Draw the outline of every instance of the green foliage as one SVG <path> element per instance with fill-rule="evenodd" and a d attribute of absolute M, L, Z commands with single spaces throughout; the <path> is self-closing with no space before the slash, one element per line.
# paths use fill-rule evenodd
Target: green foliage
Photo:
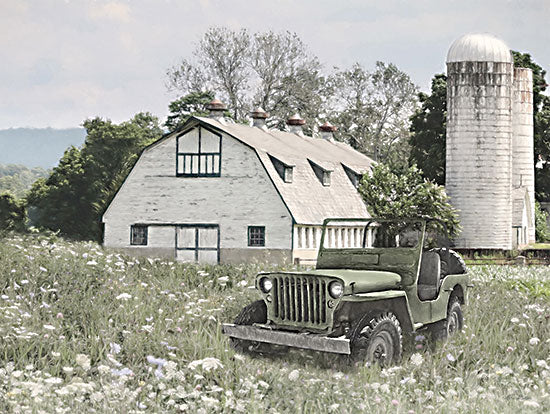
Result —
<path fill-rule="evenodd" d="M 422 177 L 421 171 L 415 166 L 395 170 L 384 164 L 378 164 L 373 169 L 371 175 L 367 174 L 361 180 L 359 190 L 367 206 L 369 212 L 373 217 L 388 218 L 412 218 L 422 216 L 427 216 L 441 220 L 446 224 L 450 237 L 456 237 L 460 231 L 460 227 L 456 210 L 450 205 L 448 197 L 442 187 Z"/>
<path fill-rule="evenodd" d="M 48 172 L 44 169 L 40 167 L 36 167 L 31 169 L 25 166 L 12 164 L 2 165 L 0 163 L 0 192 L 7 191 L 11 193 L 18 198 L 22 198 L 35 181 L 39 178 L 47 176 Z"/>
<path fill-rule="evenodd" d="M 440 185 L 445 185 L 446 128 L 446 82 L 447 78 L 445 74 L 436 74 L 432 80 L 431 87 L 431 95 L 419 93 L 418 97 L 421 104 L 421 108 L 417 110 L 411 118 L 410 133 L 411 131 L 410 142 L 411 150 L 409 158 L 410 165 L 416 164 L 422 170 L 424 177 Z"/>
<path fill-rule="evenodd" d="M 550 241 L 550 231 L 547 224 L 547 213 L 543 210 L 542 210 L 540 205 L 538 201 L 535 201 L 535 236 L 537 242 L 545 242 Z"/>
<path fill-rule="evenodd" d="M 130 120 L 117 125 L 108 120 L 98 118 L 86 120 L 84 126 L 87 131 L 87 136 L 82 149 L 71 147 L 67 150 L 48 178 L 38 180 L 31 189 L 27 197 L 31 225 L 56 231 L 60 230 L 62 234 L 79 239 L 99 239 L 101 235 L 100 222 L 101 216 L 132 167 L 142 149 L 159 138 L 162 134 L 157 118 L 147 113 L 139 113 Z"/>
<path fill-rule="evenodd" d="M 15 198 L 12 194 L 6 192 L 0 194 L 0 231 L 11 231 L 9 230 L 22 231 L 25 229 L 26 215 L 25 204 L 24 202 Z"/>
<path fill-rule="evenodd" d="M 169 104 L 169 110 L 170 112 L 164 125 L 167 127 L 170 132 L 175 130 L 184 124 L 192 116 L 204 116 L 208 114 L 208 110 L 206 108 L 207 104 L 213 100 L 214 96 L 213 92 L 208 91 L 206 92 L 192 92 L 174 101 Z"/>

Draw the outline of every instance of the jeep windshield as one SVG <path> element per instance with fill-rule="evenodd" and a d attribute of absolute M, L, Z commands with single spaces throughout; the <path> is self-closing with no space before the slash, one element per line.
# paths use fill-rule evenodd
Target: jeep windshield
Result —
<path fill-rule="evenodd" d="M 424 220 L 406 220 L 362 219 L 358 220 L 346 219 L 330 219 L 325 221 L 323 228 L 322 240 L 324 249 L 342 249 L 353 248 L 369 249 L 392 248 L 416 248 L 421 243 L 424 229 Z"/>

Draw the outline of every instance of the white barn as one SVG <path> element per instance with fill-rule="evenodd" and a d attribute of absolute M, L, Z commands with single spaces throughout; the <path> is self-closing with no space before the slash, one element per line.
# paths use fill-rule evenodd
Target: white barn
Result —
<path fill-rule="evenodd" d="M 302 134 L 303 121 L 296 116 L 288 120 L 290 132 L 268 129 L 265 125 L 266 113 L 260 110 L 253 113 L 253 126 L 234 123 L 222 117 L 224 107 L 220 101 L 212 101 L 210 117 L 193 117 L 180 129 L 163 137 L 145 149 L 104 214 L 104 246 L 138 254 L 169 257 L 181 261 L 236 263 L 253 261 L 274 263 L 311 262 L 315 260 L 320 240 L 322 221 L 330 217 L 369 217 L 366 207 L 356 188 L 360 176 L 369 170 L 373 161 L 348 145 L 331 139 L 334 128 L 327 124 L 321 127 L 321 137 L 315 138 Z M 334 246 L 358 246 L 362 237 L 362 229 L 358 227 L 334 227 L 329 230 L 327 242 Z"/>

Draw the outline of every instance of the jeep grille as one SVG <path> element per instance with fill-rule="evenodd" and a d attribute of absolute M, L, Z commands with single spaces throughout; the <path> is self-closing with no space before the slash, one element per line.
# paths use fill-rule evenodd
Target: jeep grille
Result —
<path fill-rule="evenodd" d="M 292 275 L 277 275 L 273 277 L 273 294 L 272 307 L 273 311 L 272 315 L 276 321 L 283 323 L 290 322 L 291 324 L 298 323 L 305 326 L 312 326 L 322 328 L 332 323 L 332 311 L 327 309 L 328 287 L 329 280 L 313 277 L 308 277 Z"/>

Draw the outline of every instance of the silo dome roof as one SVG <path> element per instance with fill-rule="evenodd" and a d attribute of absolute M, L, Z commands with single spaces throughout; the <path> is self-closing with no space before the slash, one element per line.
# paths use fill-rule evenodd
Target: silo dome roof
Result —
<path fill-rule="evenodd" d="M 499 62 L 512 63 L 513 59 L 509 48 L 503 41 L 489 34 L 467 34 L 456 40 L 450 47 L 447 57 L 447 62 L 477 61 L 488 62 Z"/>

